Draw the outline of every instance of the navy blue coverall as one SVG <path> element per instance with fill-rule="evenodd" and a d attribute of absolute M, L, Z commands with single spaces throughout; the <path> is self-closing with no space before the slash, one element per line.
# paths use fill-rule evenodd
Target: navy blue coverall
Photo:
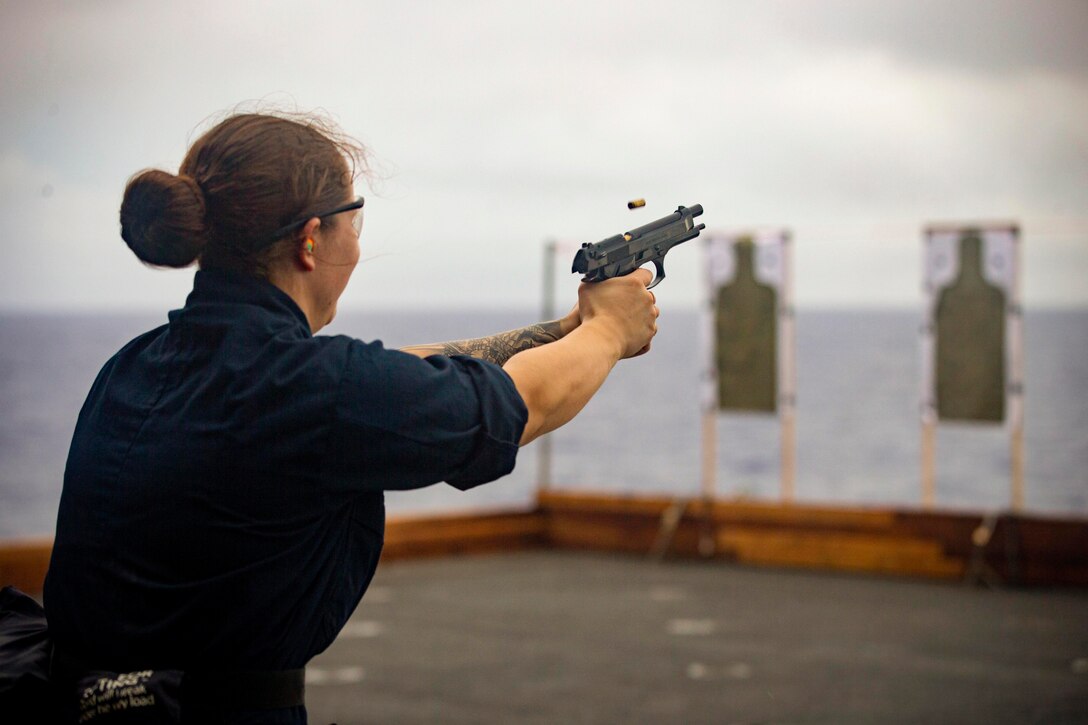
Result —
<path fill-rule="evenodd" d="M 290 297 L 266 281 L 228 272 L 201 270 L 183 309 L 169 313 L 169 323 L 134 339 L 109 360 L 96 379 L 79 416 L 67 462 L 53 554 L 44 593 L 50 628 L 57 647 L 88 663 L 118 672 L 147 668 L 268 670 L 301 668 L 333 641 L 368 588 L 384 542 L 384 490 L 417 488 L 443 481 L 464 489 L 499 478 L 512 470 L 528 412 L 511 379 L 499 366 L 465 356 L 420 358 L 345 336 L 312 336 L 306 317 Z M 253 722 L 305 722 L 302 707 L 254 715 Z"/>

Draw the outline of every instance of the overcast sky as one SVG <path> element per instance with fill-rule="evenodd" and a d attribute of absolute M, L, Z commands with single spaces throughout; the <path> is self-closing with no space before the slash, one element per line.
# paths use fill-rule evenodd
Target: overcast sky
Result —
<path fill-rule="evenodd" d="M 702 203 L 708 230 L 785 225 L 796 239 L 796 294 L 798 306 L 920 306 L 921 228 L 930 221 L 1018 220 L 1024 231 L 1024 298 L 1029 306 L 1088 304 L 1088 1 L 1016 1 L 564 2 L 14 2 L 0 1 L 0 205 L 6 236 L 0 308 L 167 310 L 182 304 L 193 272 L 157 272 L 142 267 L 120 239 L 117 212 L 126 178 L 148 165 L 176 171 L 189 143 L 212 116 L 254 99 L 302 110 L 322 108 L 371 149 L 382 177 L 367 194 L 364 259 L 342 301 L 344 308 L 536 307 L 540 300 L 542 240 L 595 241 L 687 205 Z M 701 250 L 690 244 L 671 253 L 661 303 L 692 307 L 699 297 Z M 571 295 L 570 250 L 559 261 L 562 295 Z M 626 200 L 645 196 L 647 208 L 628 212 Z"/>

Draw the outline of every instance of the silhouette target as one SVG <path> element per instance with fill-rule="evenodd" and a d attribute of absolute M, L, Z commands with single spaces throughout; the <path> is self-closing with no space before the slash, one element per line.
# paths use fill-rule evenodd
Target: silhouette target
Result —
<path fill-rule="evenodd" d="M 1005 415 L 1005 296 L 1004 291 L 988 282 L 983 275 L 982 241 L 977 231 L 968 231 L 960 238 L 960 267 L 957 279 L 940 293 L 936 309 L 936 390 L 938 417 L 945 420 L 989 421 L 1002 422 Z"/>
<path fill-rule="evenodd" d="M 777 345 L 776 290 L 771 286 L 758 282 L 755 277 L 754 260 L 755 245 L 750 238 L 741 238 L 734 245 L 736 275 L 733 281 L 718 290 L 715 311 L 716 345 L 716 362 L 718 374 L 718 407 L 724 410 L 775 411 L 777 398 L 776 361 Z"/>

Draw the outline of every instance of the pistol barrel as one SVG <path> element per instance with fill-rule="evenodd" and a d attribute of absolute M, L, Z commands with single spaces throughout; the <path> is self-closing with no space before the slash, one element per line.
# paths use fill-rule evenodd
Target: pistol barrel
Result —
<path fill-rule="evenodd" d="M 668 250 L 675 246 L 698 236 L 705 224 L 694 225 L 693 218 L 703 213 L 703 207 L 697 204 L 690 207 L 679 206 L 676 212 L 620 235 L 607 238 L 596 243 L 584 243 L 575 256 L 572 266 L 572 272 L 585 274 L 584 281 L 598 281 L 628 274 L 645 264 L 653 263 L 659 272 L 651 285 L 652 286 L 664 278 L 663 259 Z"/>
<path fill-rule="evenodd" d="M 697 204 L 691 207 L 678 207 L 677 211 L 669 215 L 627 232 L 626 236 L 636 239 L 648 233 L 667 227 L 680 221 L 686 217 L 690 218 L 701 215 L 703 212 L 702 206 Z"/>

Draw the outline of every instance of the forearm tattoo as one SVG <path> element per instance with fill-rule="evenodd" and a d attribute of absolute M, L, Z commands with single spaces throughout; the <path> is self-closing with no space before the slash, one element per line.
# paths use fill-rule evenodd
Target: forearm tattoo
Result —
<path fill-rule="evenodd" d="M 520 352 L 556 341 L 563 337 L 560 322 L 556 320 L 536 324 L 486 337 L 406 347 L 403 351 L 419 355 L 441 354 L 446 355 L 466 355 L 502 365 L 514 355 Z"/>

